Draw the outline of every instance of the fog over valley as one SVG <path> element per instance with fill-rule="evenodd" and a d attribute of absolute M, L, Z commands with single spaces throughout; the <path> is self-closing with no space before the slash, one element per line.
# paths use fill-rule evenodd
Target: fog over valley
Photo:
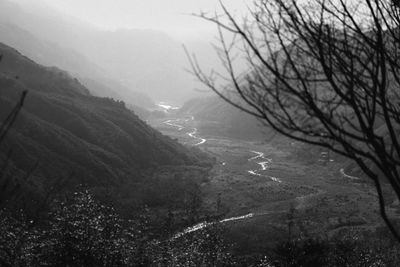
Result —
<path fill-rule="evenodd" d="M 250 266 L 254 267 L 341 266 L 400 266 L 400 111 L 399 10 L 399 1 L 383 0 L 358 2 L 341 0 L 296 1 L 194 0 L 0 0 L 0 266 Z"/>
<path fill-rule="evenodd" d="M 200 36 L 184 41 L 177 39 L 167 32 L 159 29 L 137 28 L 134 24 L 119 28 L 108 29 L 85 21 L 85 17 L 79 18 L 67 13 L 57 5 L 39 1 L 1 1 L 1 16 L 2 30 L 1 41 L 11 45 L 30 57 L 47 66 L 56 66 L 67 70 L 81 77 L 82 82 L 90 88 L 94 80 L 103 79 L 103 89 L 92 89 L 93 93 L 108 96 L 120 95 L 122 99 L 128 102 L 132 101 L 132 94 L 139 93 L 147 95 L 155 101 L 167 100 L 179 104 L 198 94 L 193 88 L 203 88 L 187 71 L 189 67 L 188 60 L 182 47 L 183 43 L 192 51 L 204 56 L 202 61 L 206 65 L 218 65 L 218 57 L 210 44 L 216 34 L 208 34 L 206 40 Z M 180 14 L 178 10 L 174 16 L 183 17 L 190 15 Z M 121 10 L 123 16 L 129 15 L 129 10 Z M 105 92 L 104 84 L 111 88 Z"/>

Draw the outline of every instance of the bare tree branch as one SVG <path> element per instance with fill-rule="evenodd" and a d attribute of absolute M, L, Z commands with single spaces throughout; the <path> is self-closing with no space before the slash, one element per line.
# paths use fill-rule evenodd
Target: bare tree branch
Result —
<path fill-rule="evenodd" d="M 192 67 L 193 74 L 203 83 L 230 104 L 258 118 L 283 135 L 296 140 L 326 148 L 355 161 L 363 172 L 374 182 L 378 194 L 382 218 L 400 243 L 400 234 L 387 216 L 382 189 L 382 182 L 387 182 L 400 200 L 400 142 L 399 138 L 400 128 L 400 36 L 400 14 L 398 1 L 378 0 L 355 1 L 337 0 L 318 0 L 303 4 L 295 0 L 257 0 L 250 9 L 250 17 L 239 22 L 220 1 L 223 14 L 211 16 L 200 14 L 202 18 L 217 25 L 220 39 L 219 50 L 227 75 L 215 73 L 210 77 L 203 72 L 196 59 L 186 51 Z M 234 63 L 236 51 L 241 51 L 243 59 L 247 62 L 248 68 L 245 73 L 237 73 Z M 234 42 L 228 42 L 224 36 L 224 30 L 234 35 Z M 229 84 L 221 84 L 216 77 L 228 80 Z"/>

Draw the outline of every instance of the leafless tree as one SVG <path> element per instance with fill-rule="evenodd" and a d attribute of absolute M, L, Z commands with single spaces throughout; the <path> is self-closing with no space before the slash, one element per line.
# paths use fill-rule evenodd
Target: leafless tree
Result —
<path fill-rule="evenodd" d="M 281 134 L 296 140 L 326 148 L 355 161 L 362 170 L 374 183 L 379 197 L 380 213 L 394 236 L 400 241 L 400 235 L 386 213 L 382 184 L 386 180 L 400 200 L 400 134 L 400 10 L 396 1 L 384 0 L 321 0 L 309 1 L 287 0 L 256 0 L 248 9 L 248 16 L 238 18 L 221 3 L 223 14 L 199 14 L 200 17 L 217 24 L 219 32 L 219 53 L 226 73 L 204 73 L 194 57 L 189 55 L 194 73 L 200 81 L 216 92 L 221 97 L 231 104 L 260 119 Z M 244 73 L 237 70 L 236 63 L 238 56 L 247 63 L 247 69 Z M 229 81 L 226 85 L 222 81 Z"/>

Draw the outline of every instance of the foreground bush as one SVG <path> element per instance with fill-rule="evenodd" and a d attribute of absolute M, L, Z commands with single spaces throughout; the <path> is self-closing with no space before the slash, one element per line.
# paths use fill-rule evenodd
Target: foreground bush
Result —
<path fill-rule="evenodd" d="M 153 237 L 152 230 L 148 226 L 148 219 L 145 215 L 138 216 L 133 220 L 122 219 L 112 208 L 102 205 L 94 199 L 88 191 L 74 194 L 71 199 L 55 202 L 47 217 L 39 222 L 30 221 L 22 216 L 11 215 L 3 211 L 0 215 L 0 266 L 157 266 L 227 266 L 231 262 L 218 229 L 211 228 L 177 239 L 158 240 Z"/>

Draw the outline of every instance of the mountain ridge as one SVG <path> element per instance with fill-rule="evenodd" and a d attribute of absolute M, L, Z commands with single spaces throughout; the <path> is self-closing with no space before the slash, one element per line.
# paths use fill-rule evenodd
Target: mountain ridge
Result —
<path fill-rule="evenodd" d="M 22 91 L 29 90 L 23 109 L 9 135 L 4 142 L 2 151 L 13 151 L 11 159 L 17 170 L 28 171 L 37 160 L 39 166 L 34 175 L 46 180 L 50 180 L 58 176 L 68 177 L 73 172 L 75 177 L 71 183 L 106 184 L 120 183 L 127 179 L 142 179 L 143 173 L 164 165 L 204 165 L 207 161 L 206 157 L 199 152 L 195 152 L 153 129 L 144 122 L 121 101 L 93 96 L 80 82 L 67 73 L 56 68 L 43 67 L 8 46 L 0 44 L 0 53 L 2 57 L 0 64 L 0 120 L 3 121 L 19 98 Z"/>
<path fill-rule="evenodd" d="M 152 107 L 154 104 L 150 98 L 146 95 L 125 87 L 116 81 L 104 70 L 91 61 L 86 57 L 75 50 L 62 47 L 55 43 L 41 39 L 35 36 L 28 31 L 17 26 L 6 22 L 0 23 L 0 41 L 8 45 L 17 49 L 30 58 L 43 65 L 50 67 L 54 66 L 67 71 L 80 80 L 94 95 L 104 97 L 111 97 L 115 99 L 122 100 L 134 106 L 148 107 Z"/>

